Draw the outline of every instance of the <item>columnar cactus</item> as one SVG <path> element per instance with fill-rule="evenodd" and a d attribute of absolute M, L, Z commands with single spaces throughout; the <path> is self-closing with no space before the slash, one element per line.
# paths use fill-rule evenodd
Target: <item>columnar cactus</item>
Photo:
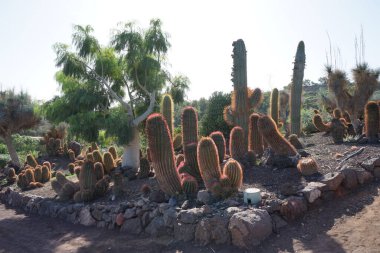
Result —
<path fill-rule="evenodd" d="M 98 162 L 103 163 L 103 159 L 101 154 L 99 150 L 95 150 L 92 152 L 94 159 L 94 163 Z"/>
<path fill-rule="evenodd" d="M 112 156 L 114 160 L 118 159 L 118 157 L 117 152 L 115 147 L 111 146 L 110 148 L 109 146 L 108 152 L 111 153 Z"/>
<path fill-rule="evenodd" d="M 34 170 L 34 178 L 36 182 L 42 182 L 42 168 L 41 166 L 37 166 Z"/>
<path fill-rule="evenodd" d="M 244 131 L 241 127 L 237 126 L 232 129 L 230 135 L 230 141 L 229 145 L 230 153 L 231 157 L 236 160 L 241 161 L 244 159 L 244 155 L 248 152 L 246 152 L 245 141 Z"/>
<path fill-rule="evenodd" d="M 324 123 L 322 119 L 320 114 L 315 114 L 313 117 L 313 123 L 316 128 L 321 132 L 329 132 L 331 129 L 331 123 Z"/>
<path fill-rule="evenodd" d="M 231 159 L 224 165 L 223 170 L 223 174 L 227 176 L 231 181 L 231 187 L 236 190 L 241 187 L 243 178 L 243 174 L 242 169 L 240 165 L 236 160 Z"/>
<path fill-rule="evenodd" d="M 176 195 L 182 191 L 181 186 L 179 175 L 176 169 L 175 165 L 174 150 L 170 133 L 167 124 L 162 115 L 155 113 L 149 116 L 146 122 L 146 131 L 148 139 L 148 144 L 150 151 L 151 157 L 157 180 L 161 189 L 169 195 Z"/>
<path fill-rule="evenodd" d="M 103 158 L 104 168 L 106 174 L 110 174 L 114 169 L 116 167 L 115 164 L 112 154 L 110 152 L 106 152 L 103 154 Z"/>
<path fill-rule="evenodd" d="M 92 152 L 96 150 L 99 150 L 99 148 L 97 144 L 98 143 L 93 142 L 92 144 L 91 142 L 91 151 L 89 152 Z"/>
<path fill-rule="evenodd" d="M 254 151 L 257 155 L 261 156 L 263 153 L 263 139 L 261 133 L 259 132 L 258 125 L 258 121 L 260 117 L 258 113 L 254 113 L 250 115 L 249 122 L 249 134 L 248 138 L 249 144 L 248 148 L 250 151 Z"/>
<path fill-rule="evenodd" d="M 300 41 L 297 48 L 294 65 L 292 82 L 290 95 L 290 130 L 291 134 L 296 134 L 298 137 L 301 133 L 301 105 L 302 87 L 304 74 L 305 64 L 305 46 L 303 41 Z"/>
<path fill-rule="evenodd" d="M 103 164 L 99 162 L 96 162 L 94 165 L 94 171 L 96 178 L 96 180 L 99 180 L 103 178 L 104 176 L 104 171 Z"/>
<path fill-rule="evenodd" d="M 275 122 L 277 125 L 279 121 L 279 92 L 277 88 L 274 88 L 272 91 L 270 101 L 270 115 Z"/>
<path fill-rule="evenodd" d="M 174 120 L 174 104 L 172 98 L 169 94 L 165 94 L 162 99 L 162 102 L 160 107 L 161 113 L 166 121 L 171 135 L 173 138 Z"/>
<path fill-rule="evenodd" d="M 81 170 L 79 179 L 80 187 L 81 191 L 85 190 L 89 190 L 94 191 L 95 187 L 97 181 L 95 172 L 94 167 L 94 163 L 91 161 L 86 161 L 83 166 Z"/>
<path fill-rule="evenodd" d="M 174 137 L 173 142 L 173 146 L 175 150 L 179 150 L 182 146 L 182 135 L 180 134 L 178 134 Z"/>
<path fill-rule="evenodd" d="M 344 138 L 346 134 L 347 129 L 345 125 L 338 119 L 333 118 L 331 122 L 331 128 L 330 132 L 334 143 L 338 144 L 343 143 Z"/>
<path fill-rule="evenodd" d="M 274 151 L 276 154 L 280 155 L 289 156 L 293 156 L 297 155 L 297 151 L 296 150 L 281 134 L 278 130 L 276 125 L 274 121 L 268 116 L 267 117 L 266 115 L 259 118 L 258 123 L 259 130 L 265 140 Z"/>
<path fill-rule="evenodd" d="M 137 177 L 141 179 L 149 177 L 150 171 L 150 166 L 149 161 L 145 158 L 141 158 L 140 161 L 140 166 L 139 170 L 137 174 Z"/>
<path fill-rule="evenodd" d="M 377 142 L 378 140 L 378 134 L 380 129 L 379 126 L 379 107 L 376 102 L 372 101 L 371 101 L 366 104 L 365 109 L 365 134 L 369 141 L 370 142 Z"/>
<path fill-rule="evenodd" d="M 75 165 L 74 163 L 69 163 L 68 165 L 68 169 L 71 175 L 75 174 L 74 173 Z"/>
<path fill-rule="evenodd" d="M 197 158 L 197 143 L 189 143 L 191 144 L 187 144 L 184 148 L 184 151 L 185 163 L 190 167 L 191 171 L 189 171 L 189 174 L 197 178 L 198 179 L 200 179 L 200 173 Z"/>
<path fill-rule="evenodd" d="M 217 148 L 213 140 L 209 137 L 202 137 L 199 143 L 198 148 L 198 163 L 203 181 L 204 181 L 206 188 L 212 191 L 214 184 L 219 182 L 221 175 L 221 171 L 219 163 L 219 157 L 218 153 Z"/>
<path fill-rule="evenodd" d="M 233 43 L 233 52 L 232 59 L 233 57 L 232 79 L 234 90 L 232 94 L 232 98 L 231 105 L 224 109 L 224 120 L 230 125 L 235 126 L 239 126 L 243 128 L 245 136 L 248 136 L 248 121 L 250 110 L 255 108 L 259 106 L 262 100 L 262 94 L 260 89 L 256 89 L 252 92 L 247 86 L 247 76 L 246 53 L 246 49 L 243 40 L 239 39 Z M 248 144 L 246 140 L 244 140 L 244 153 L 247 153 Z"/>
<path fill-rule="evenodd" d="M 213 131 L 210 135 L 210 138 L 213 139 L 214 142 L 217 148 L 219 157 L 219 161 L 221 164 L 224 160 L 225 155 L 226 151 L 226 146 L 225 139 L 222 132 L 218 131 L 214 132 Z"/>
<path fill-rule="evenodd" d="M 86 156 L 86 160 L 94 162 L 94 157 L 92 151 L 91 153 L 87 153 Z"/>
<path fill-rule="evenodd" d="M 183 145 L 184 147 L 189 144 L 198 142 L 198 118 L 196 110 L 193 107 L 189 106 L 183 109 L 181 118 L 182 128 L 182 133 Z"/>
<path fill-rule="evenodd" d="M 38 165 L 37 161 L 36 160 L 32 154 L 28 154 L 26 158 L 26 161 L 28 165 L 34 168 Z"/>

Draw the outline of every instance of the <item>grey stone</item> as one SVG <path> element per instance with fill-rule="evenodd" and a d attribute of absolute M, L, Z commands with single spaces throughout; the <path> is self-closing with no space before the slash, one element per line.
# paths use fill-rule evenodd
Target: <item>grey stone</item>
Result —
<path fill-rule="evenodd" d="M 154 190 L 150 193 L 149 198 L 149 200 L 152 202 L 161 203 L 165 202 L 166 198 L 165 197 L 165 193 L 160 190 Z"/>
<path fill-rule="evenodd" d="M 313 203 L 315 200 L 321 196 L 321 191 L 317 184 L 311 184 L 309 183 L 305 188 L 300 191 L 307 200 L 309 203 Z M 324 184 L 323 184 L 324 186 L 326 185 Z"/>
<path fill-rule="evenodd" d="M 98 209 L 94 209 L 92 212 L 92 216 L 93 216 L 95 220 L 100 221 L 102 218 L 102 211 Z"/>
<path fill-rule="evenodd" d="M 380 178 L 380 167 L 375 167 L 373 173 L 376 178 Z"/>
<path fill-rule="evenodd" d="M 163 214 L 165 210 L 169 209 L 171 206 L 167 203 L 161 203 L 160 205 L 159 203 L 158 209 L 161 214 Z"/>
<path fill-rule="evenodd" d="M 206 190 L 200 190 L 197 195 L 197 199 L 200 203 L 207 204 L 212 204 L 212 197 L 210 192 Z"/>
<path fill-rule="evenodd" d="M 66 217 L 66 219 L 67 221 L 73 223 L 73 224 L 77 224 L 78 223 L 77 214 L 78 213 L 74 212 L 70 214 Z"/>
<path fill-rule="evenodd" d="M 71 141 L 68 145 L 68 149 L 70 149 L 74 151 L 75 155 L 76 156 L 80 155 L 81 151 L 81 147 L 80 143 L 79 143 L 75 141 Z"/>
<path fill-rule="evenodd" d="M 86 226 L 91 226 L 96 224 L 96 223 L 95 219 L 91 216 L 90 208 L 89 207 L 85 207 L 84 209 L 83 207 L 79 214 L 79 223 Z"/>
<path fill-rule="evenodd" d="M 145 212 L 141 217 L 141 223 L 143 227 L 144 228 L 149 225 L 150 221 L 151 221 L 150 214 L 149 212 Z"/>
<path fill-rule="evenodd" d="M 174 235 L 176 240 L 187 242 L 191 241 L 194 239 L 195 233 L 196 224 L 187 224 L 179 222 L 175 222 L 174 227 Z"/>
<path fill-rule="evenodd" d="M 111 216 L 109 213 L 103 213 L 102 216 L 102 220 L 103 220 L 108 223 L 112 221 L 112 217 Z"/>
<path fill-rule="evenodd" d="M 362 168 L 356 168 L 355 170 L 357 178 L 359 184 L 365 184 L 371 182 L 373 179 L 373 175 L 369 172 Z"/>
<path fill-rule="evenodd" d="M 195 239 L 200 245 L 205 246 L 211 243 L 220 244 L 229 244 L 231 239 L 228 228 L 229 218 L 218 215 L 211 218 L 204 218 L 197 224 L 195 232 Z"/>
<path fill-rule="evenodd" d="M 270 213 L 272 213 L 280 210 L 280 208 L 283 202 L 282 200 L 275 198 L 273 199 L 267 199 L 265 202 L 265 204 L 264 209 L 268 211 Z"/>
<path fill-rule="evenodd" d="M 378 157 L 376 158 L 369 159 L 367 160 L 362 162 L 361 165 L 363 168 L 371 172 L 373 172 L 373 171 L 376 166 L 380 166 L 380 158 Z"/>
<path fill-rule="evenodd" d="M 181 206 L 181 209 L 185 210 L 190 208 L 190 201 L 189 200 L 185 200 Z"/>
<path fill-rule="evenodd" d="M 237 213 L 235 213 L 231 218 L 229 224 L 229 230 L 231 234 L 232 239 L 232 243 L 236 246 L 247 249 L 259 245 L 261 241 L 268 237 L 272 232 L 272 223 L 271 218 L 267 211 L 258 209 L 252 209 Z"/>
<path fill-rule="evenodd" d="M 175 209 L 174 208 L 170 208 L 166 210 L 165 210 L 163 214 L 163 217 L 165 226 L 170 227 L 172 228 L 177 219 L 177 213 Z"/>
<path fill-rule="evenodd" d="M 155 217 L 149 224 L 146 228 L 145 231 L 146 232 L 152 236 L 157 237 L 162 236 L 167 234 L 166 230 L 167 230 L 165 225 L 163 217 Z"/>
<path fill-rule="evenodd" d="M 180 211 L 178 217 L 179 220 L 183 223 L 189 224 L 193 224 L 197 222 L 198 218 L 200 218 L 204 213 L 203 214 L 204 209 L 200 208 L 191 208 L 193 209 L 184 210 Z"/>
<path fill-rule="evenodd" d="M 145 205 L 145 201 L 143 199 L 141 199 L 139 200 L 135 203 L 136 208 L 137 207 L 143 207 Z"/>
<path fill-rule="evenodd" d="M 136 212 L 136 208 L 135 207 L 133 208 L 126 209 L 125 214 L 124 212 L 124 216 L 126 219 L 130 219 L 133 218 L 137 216 Z"/>
<path fill-rule="evenodd" d="M 134 219 L 129 219 L 125 221 L 120 230 L 121 232 L 125 232 L 129 234 L 133 234 L 136 235 L 140 234 L 143 230 L 140 219 L 138 218 L 132 218 Z"/>
<path fill-rule="evenodd" d="M 227 216 L 230 217 L 234 214 L 239 212 L 243 211 L 243 209 L 239 207 L 229 207 L 224 211 Z"/>
<path fill-rule="evenodd" d="M 210 205 L 203 205 L 201 208 L 203 209 L 203 213 L 206 214 L 208 214 L 212 213 L 212 209 Z"/>
<path fill-rule="evenodd" d="M 338 171 L 339 172 L 333 172 L 323 175 L 320 181 L 321 182 L 327 185 L 327 188 L 323 190 L 326 190 L 335 191 L 340 185 L 344 179 L 344 175 L 343 173 Z"/>
<path fill-rule="evenodd" d="M 287 222 L 278 215 L 277 214 L 273 214 L 272 216 L 271 214 L 272 221 L 273 231 L 277 232 L 275 233 L 279 232 L 279 229 L 286 226 L 287 224 Z"/>
<path fill-rule="evenodd" d="M 344 175 L 344 178 L 342 184 L 346 189 L 352 189 L 357 187 L 358 186 L 358 182 L 355 170 L 355 167 L 349 165 L 345 165 L 341 170 L 341 171 Z"/>
<path fill-rule="evenodd" d="M 237 201 L 233 199 L 228 199 L 224 201 L 224 204 L 229 207 L 235 207 L 240 205 L 241 204 Z"/>
<path fill-rule="evenodd" d="M 280 193 L 283 195 L 288 196 L 297 194 L 298 190 L 299 192 L 299 187 L 297 185 L 290 183 L 285 183 L 280 186 Z"/>

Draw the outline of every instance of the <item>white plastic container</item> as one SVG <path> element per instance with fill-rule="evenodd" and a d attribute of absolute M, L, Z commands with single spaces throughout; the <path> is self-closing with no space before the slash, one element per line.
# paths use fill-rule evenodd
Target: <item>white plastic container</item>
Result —
<path fill-rule="evenodd" d="M 244 190 L 244 201 L 246 204 L 250 204 L 255 205 L 261 202 L 261 193 L 260 189 L 256 188 L 248 188 Z"/>

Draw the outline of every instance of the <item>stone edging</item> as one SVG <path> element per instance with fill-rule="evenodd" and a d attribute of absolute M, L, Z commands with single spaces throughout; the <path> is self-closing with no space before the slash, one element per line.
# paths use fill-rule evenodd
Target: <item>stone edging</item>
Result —
<path fill-rule="evenodd" d="M 179 241 L 194 241 L 200 245 L 204 246 L 211 243 L 222 244 L 230 244 L 247 249 L 257 245 L 271 234 L 287 224 L 285 220 L 292 220 L 304 214 L 307 210 L 318 202 L 332 199 L 343 190 L 351 190 L 360 185 L 372 182 L 374 176 L 380 177 L 380 158 L 369 160 L 362 164 L 362 168 L 345 166 L 338 172 L 325 174 L 318 182 L 310 182 L 294 195 L 284 199 L 270 198 L 263 193 L 263 205 L 258 208 L 253 208 L 233 200 L 228 200 L 225 207 L 214 205 L 204 205 L 200 208 L 184 209 L 174 207 L 167 203 L 160 203 L 150 202 L 146 199 L 141 199 L 136 202 L 124 202 L 113 205 L 106 205 L 101 203 L 83 204 L 74 204 L 59 202 L 26 193 L 20 193 L 9 187 L 0 192 L 0 198 L 1 202 L 15 208 L 20 208 L 26 213 L 62 219 L 72 223 L 109 229 L 116 229 L 126 233 L 137 235 L 144 233 L 154 237 L 163 236 L 170 236 Z"/>

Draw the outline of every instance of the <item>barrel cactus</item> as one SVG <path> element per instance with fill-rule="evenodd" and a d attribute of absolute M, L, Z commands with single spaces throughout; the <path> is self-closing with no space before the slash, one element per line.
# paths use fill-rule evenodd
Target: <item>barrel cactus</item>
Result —
<path fill-rule="evenodd" d="M 300 159 L 297 165 L 297 168 L 302 175 L 307 176 L 314 174 L 318 172 L 318 166 L 314 158 L 310 157 L 308 157 Z"/>
<path fill-rule="evenodd" d="M 298 137 L 301 133 L 301 105 L 302 87 L 304 74 L 305 64 L 305 46 L 303 41 L 300 41 L 298 45 L 294 63 L 293 74 L 290 96 L 290 130 L 291 134 L 296 134 Z"/>
<path fill-rule="evenodd" d="M 345 136 L 347 131 L 347 127 L 338 119 L 333 118 L 331 122 L 331 128 L 330 133 L 334 143 L 338 144 L 343 143 L 344 139 Z"/>
<path fill-rule="evenodd" d="M 297 149 L 302 149 L 304 148 L 302 144 L 299 140 L 297 136 L 298 135 L 292 134 L 288 137 L 290 143 Z"/>
<path fill-rule="evenodd" d="M 378 142 L 378 134 L 380 129 L 379 122 L 379 107 L 376 102 L 372 101 L 371 101 L 366 104 L 365 111 L 365 134 L 369 142 Z"/>
<path fill-rule="evenodd" d="M 111 153 L 109 152 L 105 152 L 103 155 L 103 162 L 104 166 L 105 174 L 110 174 L 114 169 L 116 167 L 115 162 Z"/>
<path fill-rule="evenodd" d="M 315 114 L 313 117 L 313 123 L 316 128 L 321 132 L 329 132 L 331 129 L 331 123 L 324 123 L 320 114 Z"/>
<path fill-rule="evenodd" d="M 183 177 L 182 175 L 181 184 L 182 188 L 184 193 L 188 196 L 194 196 L 198 191 L 198 183 L 196 179 L 190 175 L 186 174 Z"/>
<path fill-rule="evenodd" d="M 148 139 L 148 144 L 150 151 L 153 166 L 155 170 L 155 175 L 161 189 L 166 193 L 171 196 L 179 194 L 182 190 L 179 175 L 175 166 L 174 150 L 171 136 L 166 122 L 161 114 L 154 113 L 149 116 L 146 122 L 146 132 Z"/>
<path fill-rule="evenodd" d="M 243 178 L 243 174 L 242 169 L 240 165 L 236 160 L 231 159 L 224 165 L 223 170 L 223 174 L 229 178 L 231 182 L 231 187 L 236 190 L 241 187 Z"/>
<path fill-rule="evenodd" d="M 258 121 L 260 117 L 260 115 L 256 113 L 252 113 L 250 116 L 249 121 L 249 134 L 248 138 L 249 144 L 248 149 L 255 152 L 257 155 L 261 156 L 263 153 L 263 139 L 261 133 L 259 132 L 258 125 Z"/>
<path fill-rule="evenodd" d="M 232 129 L 230 135 L 230 146 L 229 144 L 230 150 L 230 154 L 232 158 L 236 160 L 241 161 L 243 160 L 246 153 L 245 140 L 244 131 L 241 127 L 237 126 Z"/>
<path fill-rule="evenodd" d="M 111 146 L 110 148 L 109 146 L 108 152 L 111 153 L 112 156 L 114 160 L 118 159 L 118 157 L 117 152 L 115 147 Z"/>
<path fill-rule="evenodd" d="M 38 165 L 37 161 L 36 160 L 32 154 L 28 154 L 26 158 L 26 161 L 28 165 L 34 168 Z"/>
<path fill-rule="evenodd" d="M 103 163 L 103 158 L 99 150 L 95 150 L 91 153 L 93 154 L 94 162 L 94 163 L 98 162 Z"/>

